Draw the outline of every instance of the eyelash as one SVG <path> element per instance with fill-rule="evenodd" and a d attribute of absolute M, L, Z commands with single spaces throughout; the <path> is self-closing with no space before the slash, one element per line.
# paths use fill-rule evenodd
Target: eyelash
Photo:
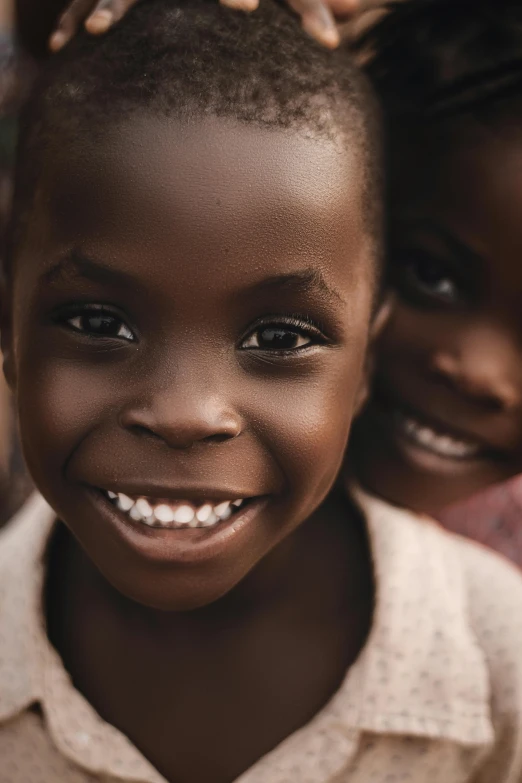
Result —
<path fill-rule="evenodd" d="M 310 317 L 303 317 L 302 315 L 278 316 L 273 315 L 265 318 L 250 328 L 241 341 L 240 346 L 242 350 L 282 356 L 294 355 L 308 350 L 318 344 L 325 344 L 327 340 L 322 327 Z M 244 347 L 245 341 L 263 330 L 271 329 L 285 331 L 296 334 L 309 339 L 309 342 L 304 345 L 291 348 L 263 348 L 259 346 Z"/>
<path fill-rule="evenodd" d="M 323 328 L 312 319 L 298 315 L 292 315 L 283 317 L 274 315 L 265 318 L 250 328 L 241 340 L 239 346 L 240 350 L 283 356 L 294 355 L 308 350 L 318 344 L 323 344 L 327 342 Z M 65 325 L 69 329 L 90 339 L 132 342 L 136 342 L 137 338 L 119 313 L 104 305 L 89 304 L 72 306 L 58 316 L 57 321 Z M 272 348 L 244 344 L 249 340 L 264 330 L 292 334 L 302 337 L 308 340 L 305 344 L 292 347 Z M 81 319 L 88 316 L 95 317 L 105 317 L 120 325 L 117 335 L 98 333 L 81 327 Z M 123 334 L 118 333 L 123 330 Z"/>
<path fill-rule="evenodd" d="M 57 320 L 71 330 L 77 333 L 84 335 L 89 339 L 98 340 L 124 341 L 129 343 L 138 341 L 135 334 L 118 312 L 105 305 L 89 304 L 72 306 L 65 312 L 60 313 Z M 111 320 L 115 323 L 119 324 L 119 330 L 117 335 L 109 335 L 88 330 L 72 323 L 75 320 L 79 321 L 89 315 L 92 316 L 104 317 Z M 118 333 L 123 330 L 123 334 Z"/>

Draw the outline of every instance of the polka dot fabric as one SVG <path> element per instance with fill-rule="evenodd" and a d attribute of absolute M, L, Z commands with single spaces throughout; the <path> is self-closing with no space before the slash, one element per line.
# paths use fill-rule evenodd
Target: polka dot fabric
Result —
<path fill-rule="evenodd" d="M 237 783 L 522 783 L 522 575 L 504 561 L 481 546 L 449 534 L 432 521 L 400 510 L 355 490 L 354 495 L 367 520 L 376 584 L 376 601 L 373 624 L 367 644 L 331 701 L 307 724 L 244 773 Z M 42 589 L 45 577 L 45 550 L 55 522 L 53 511 L 36 495 L 0 535 L 0 783 L 165 783 L 164 779 L 118 729 L 105 723 L 72 684 L 57 653 L 47 639 L 42 612 Z"/>

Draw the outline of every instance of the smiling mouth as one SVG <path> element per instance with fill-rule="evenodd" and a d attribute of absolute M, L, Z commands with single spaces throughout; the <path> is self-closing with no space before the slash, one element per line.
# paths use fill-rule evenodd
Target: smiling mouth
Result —
<path fill-rule="evenodd" d="M 482 444 L 457 437 L 439 428 L 412 414 L 395 409 L 392 415 L 394 426 L 397 432 L 414 445 L 424 450 L 443 458 L 457 460 L 467 460 L 477 458 L 483 455 L 484 450 Z"/>
<path fill-rule="evenodd" d="M 102 493 L 114 507 L 135 523 L 141 523 L 151 528 L 169 529 L 173 530 L 203 528 L 212 528 L 229 519 L 244 509 L 253 498 L 240 498 L 214 502 L 208 501 L 198 504 L 184 499 L 176 500 L 154 499 L 141 496 L 133 497 L 125 494 L 102 490 Z"/>

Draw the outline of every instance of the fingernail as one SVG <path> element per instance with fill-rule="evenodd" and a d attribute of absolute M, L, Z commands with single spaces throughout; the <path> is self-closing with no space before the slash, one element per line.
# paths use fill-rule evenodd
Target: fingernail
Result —
<path fill-rule="evenodd" d="M 114 18 L 112 11 L 106 9 L 94 12 L 86 21 L 85 26 L 88 32 L 95 35 L 104 33 L 111 27 Z"/>
<path fill-rule="evenodd" d="M 246 12 L 250 12 L 256 10 L 259 5 L 259 0 L 220 0 L 221 4 L 224 6 L 234 10 L 241 10 Z"/>
<path fill-rule="evenodd" d="M 68 39 L 67 35 L 62 31 L 58 30 L 52 34 L 49 40 L 49 47 L 51 51 L 56 52 L 60 50 L 64 46 Z"/>
<path fill-rule="evenodd" d="M 337 29 L 334 23 L 329 17 L 320 20 L 317 16 L 303 18 L 303 27 L 305 31 L 323 45 L 329 48 L 336 48 L 340 42 L 340 37 Z"/>

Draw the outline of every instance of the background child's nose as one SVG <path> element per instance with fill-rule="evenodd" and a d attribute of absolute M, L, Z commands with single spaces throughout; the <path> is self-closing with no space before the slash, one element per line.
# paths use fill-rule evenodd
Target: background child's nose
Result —
<path fill-rule="evenodd" d="M 240 434 L 242 427 L 241 417 L 217 395 L 204 392 L 198 393 L 188 389 L 175 392 L 167 391 L 158 392 L 148 401 L 136 401 L 128 405 L 121 414 L 120 423 L 126 429 L 132 430 L 138 435 L 155 437 L 160 439 L 171 448 L 185 449 L 202 442 L 222 442 L 236 437 Z"/>
<path fill-rule="evenodd" d="M 522 401 L 522 358 L 514 346 L 491 330 L 477 330 L 475 334 L 468 334 L 450 348 L 436 350 L 431 357 L 430 369 L 438 380 L 450 385 L 461 394 L 493 411 L 511 411 L 519 407 Z"/>

